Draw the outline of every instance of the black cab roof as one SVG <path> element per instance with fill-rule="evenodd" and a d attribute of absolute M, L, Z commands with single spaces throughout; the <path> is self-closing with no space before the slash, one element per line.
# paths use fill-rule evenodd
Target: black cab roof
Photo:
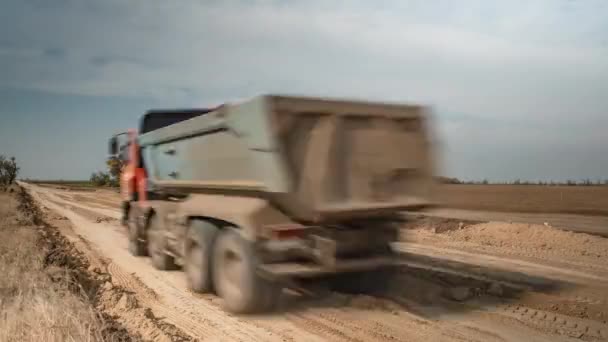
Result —
<path fill-rule="evenodd" d="M 140 121 L 139 134 L 142 134 L 186 120 L 202 115 L 206 114 L 214 110 L 216 108 L 194 108 L 192 109 L 166 110 L 159 109 L 151 110 L 146 112 Z"/>

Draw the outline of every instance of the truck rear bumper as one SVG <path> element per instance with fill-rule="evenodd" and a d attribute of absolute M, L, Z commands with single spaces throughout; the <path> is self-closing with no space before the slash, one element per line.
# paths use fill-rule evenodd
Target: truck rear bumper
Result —
<path fill-rule="evenodd" d="M 276 278 L 310 278 L 338 273 L 371 270 L 386 267 L 394 266 L 398 264 L 398 259 L 393 256 L 373 256 L 373 257 L 350 259 L 341 259 L 330 266 L 311 263 L 304 263 L 294 262 L 270 264 L 264 264 L 259 266 L 259 271 L 262 276 Z"/>

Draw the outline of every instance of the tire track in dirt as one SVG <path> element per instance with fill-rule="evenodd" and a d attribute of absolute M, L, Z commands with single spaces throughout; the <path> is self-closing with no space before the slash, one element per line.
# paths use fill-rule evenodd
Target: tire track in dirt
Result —
<path fill-rule="evenodd" d="M 347 330 L 357 331 L 360 335 L 365 336 L 364 341 L 412 341 L 411 333 L 406 336 L 401 336 L 403 325 L 396 331 L 393 326 L 387 323 L 390 317 L 386 317 L 383 322 L 379 322 L 375 319 L 371 319 L 368 317 L 362 318 L 344 311 L 331 309 L 319 314 L 319 318 L 320 318 L 337 326 L 342 327 Z"/>
<path fill-rule="evenodd" d="M 289 319 L 293 321 L 297 326 L 306 331 L 312 332 L 318 335 L 328 337 L 332 341 L 355 342 L 362 342 L 363 340 L 359 338 L 349 336 L 343 331 L 336 327 L 332 323 L 327 324 L 314 318 L 308 317 L 301 313 L 289 314 Z"/>
<path fill-rule="evenodd" d="M 363 295 L 353 295 L 335 294 L 327 299 L 332 303 L 328 307 L 318 311 L 314 314 L 323 322 L 347 331 L 356 331 L 366 341 L 396 341 L 429 340 L 423 333 L 430 326 L 438 330 L 443 330 L 441 326 L 434 326 L 433 322 L 421 316 L 408 312 L 405 307 L 392 300 Z"/>
<path fill-rule="evenodd" d="M 40 193 L 47 196 L 47 198 L 51 201 L 62 205 L 75 207 L 93 212 L 115 219 L 120 219 L 121 217 L 120 211 L 115 209 L 110 209 L 95 207 L 66 199 L 66 197 L 51 193 L 51 192 L 43 190 Z"/>
<path fill-rule="evenodd" d="M 94 193 L 71 194 L 73 200 L 81 202 L 81 201 L 85 201 L 102 207 L 114 209 L 120 209 L 120 197 L 118 197 L 114 200 L 109 199 L 105 199 L 102 193 L 96 192 Z"/>
<path fill-rule="evenodd" d="M 560 331 L 561 334 L 572 337 L 579 338 L 584 336 L 588 338 L 601 340 L 608 339 L 608 327 L 601 323 L 558 314 L 529 308 L 516 305 L 509 305 L 493 310 L 487 310 L 487 311 L 516 319 L 526 325 L 550 331 Z"/>
<path fill-rule="evenodd" d="M 58 197 L 64 200 L 72 202 L 81 203 L 86 202 L 89 206 L 101 209 L 115 209 L 118 207 L 115 205 L 111 205 L 107 203 L 100 203 L 100 201 L 93 197 L 86 197 L 81 195 L 77 195 L 67 192 L 61 193 L 54 194 Z"/>

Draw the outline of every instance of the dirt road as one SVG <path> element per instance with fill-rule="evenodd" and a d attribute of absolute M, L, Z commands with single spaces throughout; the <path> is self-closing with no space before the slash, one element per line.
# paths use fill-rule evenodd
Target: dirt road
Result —
<path fill-rule="evenodd" d="M 100 268 L 99 272 L 109 274 L 106 288 L 121 288 L 123 293 L 119 300 L 108 298 L 107 310 L 127 328 L 149 340 L 265 341 L 608 341 L 608 240 L 600 237 L 555 230 L 541 226 L 489 223 L 439 230 L 431 219 L 403 227 L 402 242 L 394 246 L 403 253 L 403 264 L 391 289 L 378 297 L 358 296 L 330 293 L 313 298 L 284 293 L 281 307 L 277 313 L 261 316 L 235 316 L 224 312 L 217 297 L 210 295 L 198 295 L 188 292 L 182 272 L 163 272 L 155 270 L 147 258 L 135 258 L 128 253 L 125 232 L 118 222 L 119 215 L 117 194 L 107 191 L 72 191 L 24 184 L 41 206 L 50 220 L 62 225 L 60 230 Z"/>

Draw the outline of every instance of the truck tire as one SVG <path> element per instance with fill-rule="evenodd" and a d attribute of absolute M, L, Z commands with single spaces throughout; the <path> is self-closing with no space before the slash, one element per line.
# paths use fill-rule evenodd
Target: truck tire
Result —
<path fill-rule="evenodd" d="M 387 267 L 377 270 L 358 272 L 351 272 L 334 275 L 330 282 L 330 288 L 334 291 L 350 294 L 382 294 L 387 291 L 394 275 L 394 267 Z"/>
<path fill-rule="evenodd" d="M 223 307 L 233 313 L 244 314 L 269 311 L 275 308 L 281 294 L 280 286 L 262 278 L 256 273 L 257 258 L 252 245 L 232 229 L 226 229 L 219 234 L 215 245 L 213 259 L 214 282 L 217 293 L 223 300 Z"/>
<path fill-rule="evenodd" d="M 192 220 L 186 236 L 185 257 L 185 267 L 186 275 L 189 287 L 192 291 L 199 293 L 208 293 L 213 292 L 212 267 L 213 246 L 215 242 L 219 229 L 214 225 L 209 222 L 201 220 Z"/>
<path fill-rule="evenodd" d="M 140 240 L 141 236 L 140 235 L 141 230 L 138 225 L 138 221 L 137 217 L 139 211 L 136 206 L 130 206 L 130 209 L 128 213 L 128 220 L 127 224 L 129 245 L 128 244 L 128 249 L 130 253 L 134 256 L 147 256 L 147 250 L 145 242 Z"/>
<path fill-rule="evenodd" d="M 146 232 L 148 248 L 148 252 L 151 258 L 152 264 L 156 269 L 163 270 L 173 270 L 177 268 L 174 257 L 166 253 L 167 247 L 167 240 L 165 232 L 166 229 L 163 218 L 159 213 L 153 213 L 148 222 L 148 227 Z"/>
<path fill-rule="evenodd" d="M 130 202 L 128 201 L 122 201 L 121 204 L 121 211 L 122 215 L 120 221 L 121 225 L 125 227 L 127 227 L 128 226 L 129 216 Z"/>

